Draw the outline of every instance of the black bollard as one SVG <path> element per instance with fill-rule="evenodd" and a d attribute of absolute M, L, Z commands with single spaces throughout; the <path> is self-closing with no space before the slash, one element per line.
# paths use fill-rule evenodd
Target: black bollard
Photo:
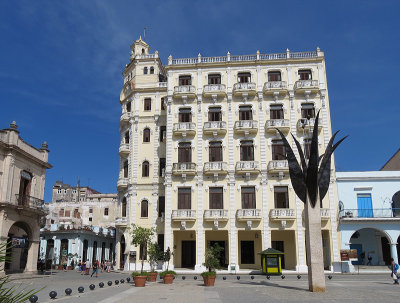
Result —
<path fill-rule="evenodd" d="M 185 280 L 187 278 L 184 276 L 182 276 L 182 280 Z"/>
<path fill-rule="evenodd" d="M 92 284 L 89 286 L 90 290 L 94 290 L 95 289 L 95 285 L 93 284 Z"/>
<path fill-rule="evenodd" d="M 240 280 L 240 276 L 237 276 L 237 280 Z"/>
<path fill-rule="evenodd" d="M 269 281 L 270 277 L 268 274 L 266 277 Z"/>
<path fill-rule="evenodd" d="M 223 280 L 226 280 L 226 278 L 227 277 L 223 276 Z"/>
<path fill-rule="evenodd" d="M 49 295 L 51 299 L 55 299 L 57 296 L 57 292 L 55 291 L 51 291 L 49 294 Z"/>
<path fill-rule="evenodd" d="M 285 279 L 285 275 L 283 275 L 282 274 L 281 279 Z"/>
<path fill-rule="evenodd" d="M 38 301 L 38 297 L 36 295 L 32 295 L 31 297 L 30 295 L 29 301 L 32 303 L 36 303 Z"/>
<path fill-rule="evenodd" d="M 131 279 L 130 278 L 129 276 L 127 279 L 126 277 L 126 281 L 129 283 Z"/>
<path fill-rule="evenodd" d="M 251 276 L 251 280 L 254 280 L 254 276 Z"/>
<path fill-rule="evenodd" d="M 104 283 L 102 282 L 100 282 L 99 285 L 100 288 L 103 288 L 104 287 Z"/>
<path fill-rule="evenodd" d="M 66 290 L 65 288 L 65 294 L 69 296 L 70 294 L 71 296 L 72 290 L 71 288 L 67 288 Z"/>
<path fill-rule="evenodd" d="M 123 279 L 121 279 L 120 282 L 122 284 L 126 281 Z"/>
<path fill-rule="evenodd" d="M 197 280 L 197 276 L 194 276 L 194 280 Z"/>
<path fill-rule="evenodd" d="M 109 287 L 110 286 L 112 285 L 112 281 L 108 281 L 107 283 Z"/>
<path fill-rule="evenodd" d="M 118 285 L 119 284 L 119 280 L 115 280 L 115 285 Z"/>
<path fill-rule="evenodd" d="M 78 291 L 79 293 L 83 293 L 84 291 L 84 287 L 80 286 L 79 288 L 78 286 Z"/>
<path fill-rule="evenodd" d="M 330 281 L 332 279 L 332 275 L 329 275 L 328 278 Z"/>
<path fill-rule="evenodd" d="M 297 279 L 301 279 L 301 275 L 297 275 Z"/>

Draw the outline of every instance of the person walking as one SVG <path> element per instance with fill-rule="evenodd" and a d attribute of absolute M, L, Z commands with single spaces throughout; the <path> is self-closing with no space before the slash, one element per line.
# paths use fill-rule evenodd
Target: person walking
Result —
<path fill-rule="evenodd" d="M 391 258 L 391 268 L 392 272 L 391 273 L 391 277 L 393 278 L 394 282 L 393 284 L 399 284 L 399 280 L 397 274 L 398 268 L 399 270 L 399 265 L 396 263 L 395 262 L 393 258 Z"/>
<path fill-rule="evenodd" d="M 85 262 L 81 262 L 81 275 L 84 275 L 86 271 L 86 263 Z"/>
<path fill-rule="evenodd" d="M 101 267 L 100 265 L 101 271 L 102 274 L 103 270 L 105 270 L 105 263 L 104 258 L 101 262 Z"/>
<path fill-rule="evenodd" d="M 86 264 L 86 270 L 85 275 L 89 275 L 89 271 L 90 271 L 91 264 L 89 260 L 90 259 L 87 260 L 85 266 Z"/>
<path fill-rule="evenodd" d="M 92 278 L 95 273 L 96 275 L 96 279 L 98 276 L 98 261 L 96 260 L 93 264 L 93 270 L 91 276 Z"/>
<path fill-rule="evenodd" d="M 111 262 L 112 261 L 108 260 L 106 261 L 107 271 L 109 274 L 110 272 L 111 266 Z"/>

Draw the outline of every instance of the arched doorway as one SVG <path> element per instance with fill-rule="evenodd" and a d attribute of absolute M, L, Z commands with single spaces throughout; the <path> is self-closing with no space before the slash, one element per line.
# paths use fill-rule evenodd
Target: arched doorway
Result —
<path fill-rule="evenodd" d="M 393 195 L 392 200 L 392 205 L 393 217 L 400 217 L 400 191 L 398 191 Z"/>
<path fill-rule="evenodd" d="M 375 228 L 363 228 L 358 230 L 353 233 L 350 239 L 350 249 L 357 249 L 358 261 L 353 261 L 352 264 L 355 265 L 365 265 L 369 262 L 368 257 L 371 257 L 371 263 L 367 265 L 389 265 L 391 257 L 390 248 L 390 239 L 385 232 Z"/>
<path fill-rule="evenodd" d="M 124 262 L 125 264 L 124 259 L 125 259 L 124 256 L 125 256 L 124 254 L 126 246 L 125 242 L 125 238 L 123 234 L 121 237 L 120 244 L 120 269 L 124 269 Z"/>
<path fill-rule="evenodd" d="M 92 262 L 90 263 L 94 264 L 94 263 L 97 259 L 97 241 L 94 241 L 93 246 L 93 255 Z"/>
<path fill-rule="evenodd" d="M 45 259 L 46 265 L 46 269 L 50 269 L 53 262 L 54 254 L 54 241 L 53 239 L 49 239 L 47 240 L 46 251 L 46 255 Z"/>
<path fill-rule="evenodd" d="M 11 261 L 5 265 L 5 270 L 9 272 L 23 272 L 26 267 L 28 257 L 28 253 L 31 246 L 30 240 L 32 236 L 31 230 L 29 226 L 24 222 L 15 222 L 11 227 L 8 233 L 8 242 L 12 244 L 7 247 L 6 255 L 10 257 Z"/>
<path fill-rule="evenodd" d="M 88 240 L 84 240 L 83 245 L 82 261 L 82 262 L 86 262 L 88 260 L 87 256 L 88 244 Z"/>

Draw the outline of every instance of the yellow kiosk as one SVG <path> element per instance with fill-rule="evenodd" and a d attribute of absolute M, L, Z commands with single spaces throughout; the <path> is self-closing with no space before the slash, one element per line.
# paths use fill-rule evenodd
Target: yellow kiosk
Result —
<path fill-rule="evenodd" d="M 279 251 L 272 248 L 269 248 L 259 253 L 261 256 L 262 272 L 267 275 L 280 275 L 282 274 L 281 263 L 281 258 L 284 253 Z"/>

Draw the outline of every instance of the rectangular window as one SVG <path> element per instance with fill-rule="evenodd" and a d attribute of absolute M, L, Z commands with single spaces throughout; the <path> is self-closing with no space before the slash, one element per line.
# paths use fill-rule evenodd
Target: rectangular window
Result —
<path fill-rule="evenodd" d="M 274 196 L 275 208 L 289 208 L 288 188 L 287 186 L 275 186 L 274 189 Z"/>
<path fill-rule="evenodd" d="M 144 101 L 144 111 L 151 111 L 151 98 L 145 98 Z"/>
<path fill-rule="evenodd" d="M 277 81 L 281 81 L 281 72 L 279 71 L 272 71 L 268 72 L 268 81 L 270 82 Z"/>
<path fill-rule="evenodd" d="M 255 187 L 241 187 L 241 195 L 242 205 L 242 209 L 256 209 L 256 202 Z"/>
<path fill-rule="evenodd" d="M 208 121 L 222 121 L 222 117 L 221 108 L 219 107 L 210 107 L 208 113 Z"/>
<path fill-rule="evenodd" d="M 191 85 L 191 76 L 187 75 L 189 76 L 179 76 L 179 86 L 187 85 Z"/>
<path fill-rule="evenodd" d="M 165 213 L 165 197 L 163 196 L 159 196 L 158 203 L 158 217 L 162 217 Z"/>
<path fill-rule="evenodd" d="M 70 212 L 71 211 L 67 210 L 65 212 L 65 217 L 70 217 Z"/>
<path fill-rule="evenodd" d="M 285 155 L 285 148 L 283 144 L 283 141 L 279 140 L 273 140 L 272 143 L 272 160 L 286 160 Z"/>
<path fill-rule="evenodd" d="M 222 158 L 222 143 L 220 142 L 210 142 L 209 145 L 209 160 L 210 162 L 214 162 L 223 161 Z"/>
<path fill-rule="evenodd" d="M 311 70 L 300 70 L 298 71 L 299 79 L 300 80 L 312 80 L 312 74 Z"/>
<path fill-rule="evenodd" d="M 91 217 L 89 217 L 89 222 L 92 222 L 93 220 L 93 218 Z"/>
<path fill-rule="evenodd" d="M 93 209 L 91 207 L 89 210 L 89 213 L 93 213 Z"/>
<path fill-rule="evenodd" d="M 181 142 L 180 144 L 179 142 L 178 153 L 178 162 L 181 163 L 188 162 L 192 162 L 191 155 L 191 143 L 189 142 Z"/>
<path fill-rule="evenodd" d="M 179 122 L 191 122 L 192 120 L 191 108 L 183 108 L 179 109 Z"/>
<path fill-rule="evenodd" d="M 166 126 L 160 126 L 160 142 L 163 142 L 166 138 Z"/>
<path fill-rule="evenodd" d="M 307 159 L 309 159 L 310 155 L 311 143 L 311 139 L 304 139 L 304 157 Z"/>
<path fill-rule="evenodd" d="M 161 100 L 161 110 L 165 110 L 165 102 L 164 104 L 165 100 L 165 97 L 162 97 Z"/>
<path fill-rule="evenodd" d="M 240 106 L 239 109 L 239 120 L 252 120 L 252 107 L 250 106 Z"/>
<path fill-rule="evenodd" d="M 109 214 L 109 208 L 105 208 L 104 211 L 104 216 L 108 216 Z"/>
<path fill-rule="evenodd" d="M 80 216 L 79 209 L 74 209 L 74 218 L 80 218 Z"/>
<path fill-rule="evenodd" d="M 310 118 L 315 118 L 315 111 L 314 104 L 310 103 L 303 103 L 301 106 L 301 117 L 305 119 Z"/>
<path fill-rule="evenodd" d="M 178 209 L 191 209 L 191 188 L 178 188 Z"/>
<path fill-rule="evenodd" d="M 245 73 L 238 73 L 238 82 L 241 83 L 246 83 L 251 82 L 251 74 L 247 72 L 243 72 Z"/>
<path fill-rule="evenodd" d="M 221 84 L 221 75 L 219 74 L 210 74 L 208 77 L 208 84 Z"/>
<path fill-rule="evenodd" d="M 223 209 L 223 188 L 221 187 L 210 187 L 209 190 L 209 209 Z"/>
<path fill-rule="evenodd" d="M 254 149 L 253 142 L 251 141 L 241 141 L 240 150 L 240 160 L 243 161 L 254 161 Z"/>
<path fill-rule="evenodd" d="M 270 108 L 270 119 L 284 119 L 284 115 L 283 106 L 281 105 L 271 105 Z"/>
<path fill-rule="evenodd" d="M 165 174 L 166 162 L 166 158 L 160 158 L 159 167 L 159 176 L 162 177 L 163 177 L 164 172 Z"/>
<path fill-rule="evenodd" d="M 64 209 L 60 209 L 59 212 L 59 217 L 64 217 Z"/>

